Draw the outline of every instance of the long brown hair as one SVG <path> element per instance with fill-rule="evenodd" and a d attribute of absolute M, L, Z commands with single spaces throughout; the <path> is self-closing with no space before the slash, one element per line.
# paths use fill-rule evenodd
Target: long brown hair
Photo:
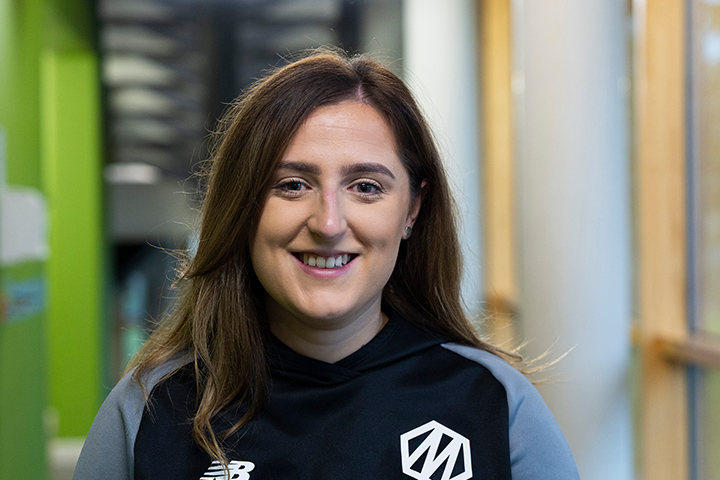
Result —
<path fill-rule="evenodd" d="M 195 441 L 214 458 L 223 461 L 222 440 L 258 414 L 267 395 L 268 377 L 265 344 L 269 331 L 264 316 L 264 291 L 254 273 L 249 254 L 249 239 L 259 219 L 269 182 L 292 136 L 315 108 L 348 100 L 363 102 L 380 111 L 394 133 L 399 157 L 409 174 L 412 193 L 419 193 L 422 180 L 426 181 L 421 209 L 410 239 L 401 243 L 397 263 L 382 295 L 383 309 L 394 310 L 423 329 L 437 333 L 459 343 L 480 348 L 512 360 L 512 355 L 482 341 L 466 317 L 460 297 L 461 261 L 453 203 L 441 160 L 429 129 L 406 84 L 382 65 L 365 55 L 349 57 L 338 51 L 320 50 L 280 68 L 252 86 L 236 100 L 221 121 L 204 178 L 205 192 L 198 249 L 181 267 L 176 284 L 179 294 L 177 305 L 160 324 L 133 361 L 134 377 L 142 385 L 144 374 L 176 355 L 187 355 L 194 364 L 198 394 L 197 410 L 192 421 Z M 214 432 L 210 422 L 223 408 L 242 402 L 247 408 L 241 420 L 225 432 Z"/>

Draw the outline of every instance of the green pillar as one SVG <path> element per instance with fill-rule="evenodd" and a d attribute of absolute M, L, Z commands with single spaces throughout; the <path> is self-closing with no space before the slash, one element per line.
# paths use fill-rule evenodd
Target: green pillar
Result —
<path fill-rule="evenodd" d="M 48 264 L 49 291 L 50 387 L 50 404 L 58 414 L 59 436 L 85 436 L 98 408 L 101 398 L 103 318 L 102 302 L 103 292 L 102 255 L 102 206 L 100 162 L 99 98 L 96 57 L 90 52 L 47 52 L 43 58 L 43 118 L 45 175 L 49 202 L 51 255 Z"/>
<path fill-rule="evenodd" d="M 94 36 L 96 26 L 92 0 L 0 0 L 0 401 L 0 480 L 21 478 L 46 479 L 46 440 L 49 433 L 69 437 L 85 435 L 105 393 L 103 348 L 104 340 L 104 277 L 102 211 L 100 78 Z"/>
<path fill-rule="evenodd" d="M 101 123 L 99 62 L 94 40 L 95 23 L 91 1 L 50 0 L 48 4 L 50 38 L 41 58 L 43 155 L 43 175 L 48 198 L 50 222 L 50 256 L 47 267 L 49 284 L 49 344 L 50 402 L 60 437 L 84 437 L 107 391 L 104 387 L 104 324 L 103 223 Z"/>
<path fill-rule="evenodd" d="M 46 405 L 46 330 L 47 286 L 45 252 L 47 237 L 42 230 L 46 220 L 41 174 L 39 79 L 39 62 L 43 12 L 40 0 L 0 0 L 0 198 L 2 213 L 0 222 L 0 479 L 32 478 L 41 479 L 46 477 L 43 413 Z"/>

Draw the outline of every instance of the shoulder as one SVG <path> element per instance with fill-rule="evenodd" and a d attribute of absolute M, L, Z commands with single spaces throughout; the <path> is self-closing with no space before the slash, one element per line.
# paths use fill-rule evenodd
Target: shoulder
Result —
<path fill-rule="evenodd" d="M 478 349 L 453 343 L 445 343 L 443 347 L 486 369 L 505 389 L 508 405 L 511 464 L 514 479 L 578 479 L 579 477 L 571 451 L 559 426 L 537 390 L 525 376 L 510 364 L 492 353 Z"/>
<path fill-rule="evenodd" d="M 111 391 L 103 403 L 90 429 L 75 470 L 74 480 L 80 480 L 97 478 L 98 472 L 102 471 L 108 474 L 107 480 L 123 480 L 132 479 L 134 462 L 133 453 L 135 440 L 145 408 L 147 396 L 160 380 L 187 363 L 187 359 L 174 356 L 171 360 L 147 372 L 141 377 L 142 387 L 138 382 L 133 371 L 125 375 Z"/>
<path fill-rule="evenodd" d="M 110 410 L 116 412 L 123 417 L 126 428 L 137 430 L 141 418 L 143 414 L 148 397 L 157 384 L 166 377 L 188 363 L 188 359 L 183 357 L 174 357 L 159 366 L 147 371 L 138 380 L 135 369 L 126 374 L 111 391 L 100 410 L 98 417 Z"/>
<path fill-rule="evenodd" d="M 524 375 L 511 365 L 499 357 L 489 352 L 472 347 L 461 345 L 454 343 L 443 343 L 443 347 L 483 367 L 489 371 L 497 381 L 501 383 L 507 394 L 510 407 L 514 407 L 523 402 L 527 396 L 539 398 L 539 393 Z"/>

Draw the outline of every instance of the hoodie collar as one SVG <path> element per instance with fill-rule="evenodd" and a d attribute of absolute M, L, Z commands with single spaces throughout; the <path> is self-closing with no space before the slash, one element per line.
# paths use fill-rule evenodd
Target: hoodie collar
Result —
<path fill-rule="evenodd" d="M 387 323 L 376 336 L 358 350 L 335 363 L 329 363 L 299 354 L 288 347 L 272 334 L 269 351 L 272 378 L 281 379 L 319 385 L 330 385 L 344 382 L 370 371 L 398 361 L 418 352 L 447 341 L 448 340 L 420 329 L 396 313 L 391 313 Z"/>

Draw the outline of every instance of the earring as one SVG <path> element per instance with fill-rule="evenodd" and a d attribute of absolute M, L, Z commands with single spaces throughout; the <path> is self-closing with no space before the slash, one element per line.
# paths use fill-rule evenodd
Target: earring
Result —
<path fill-rule="evenodd" d="M 412 233 L 412 227 L 408 226 L 405 229 L 404 238 L 405 240 L 409 239 Z"/>

